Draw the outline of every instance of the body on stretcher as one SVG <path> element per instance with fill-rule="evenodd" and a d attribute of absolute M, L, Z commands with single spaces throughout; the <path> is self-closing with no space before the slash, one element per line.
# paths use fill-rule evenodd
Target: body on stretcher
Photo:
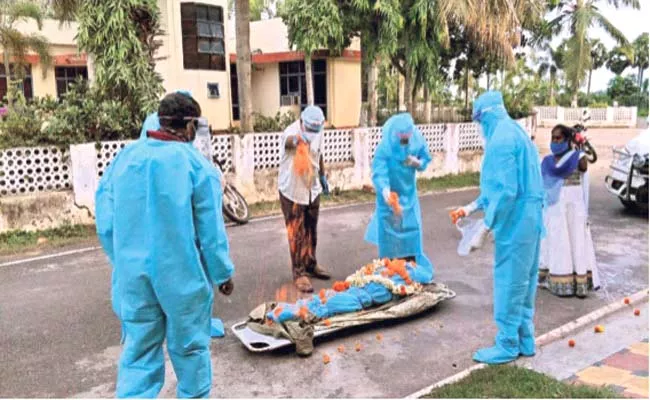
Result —
<path fill-rule="evenodd" d="M 327 326 L 323 321 L 313 324 L 313 338 L 323 337 L 352 327 L 369 325 L 384 321 L 410 317 L 431 309 L 440 302 L 454 298 L 456 294 L 445 285 L 437 283 L 432 283 L 424 286 L 424 289 L 420 292 L 402 299 L 361 311 L 337 315 L 327 319 Z M 232 326 L 231 331 L 250 352 L 267 352 L 294 345 L 293 341 L 288 338 L 264 334 L 251 328 L 251 324 L 259 324 L 249 317 L 248 321 L 243 321 Z"/>

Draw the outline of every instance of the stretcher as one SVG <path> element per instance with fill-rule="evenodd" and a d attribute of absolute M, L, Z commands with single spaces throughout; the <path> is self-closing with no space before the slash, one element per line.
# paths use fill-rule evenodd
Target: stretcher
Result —
<path fill-rule="evenodd" d="M 423 293 L 410 296 L 392 304 L 375 307 L 354 313 L 338 315 L 329 319 L 334 323 L 329 327 L 322 324 L 315 324 L 313 336 L 314 339 L 340 332 L 353 327 L 369 326 L 390 320 L 400 320 L 423 313 L 433 308 L 442 301 L 453 299 L 457 294 L 441 283 L 433 283 L 424 287 Z M 292 341 L 286 338 L 263 334 L 250 328 L 251 319 L 234 324 L 231 328 L 232 333 L 249 351 L 257 353 L 272 351 L 294 345 Z M 421 295 L 435 293 L 436 298 L 429 296 L 424 300 Z"/>

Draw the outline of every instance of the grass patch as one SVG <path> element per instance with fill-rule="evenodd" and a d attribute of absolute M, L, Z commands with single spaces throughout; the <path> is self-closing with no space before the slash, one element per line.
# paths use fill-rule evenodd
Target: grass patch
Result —
<path fill-rule="evenodd" d="M 8 256 L 30 251 L 51 249 L 76 244 L 96 241 L 95 225 L 67 225 L 63 227 L 32 232 L 16 231 L 0 234 L 0 256 Z M 420 194 L 440 190 L 476 186 L 479 182 L 479 173 L 468 173 L 466 174 L 452 175 L 436 178 L 418 180 L 418 190 Z M 376 197 L 373 190 L 362 190 L 335 191 L 328 197 L 323 197 L 322 205 L 325 207 L 330 206 L 370 202 L 374 202 Z M 280 203 L 276 200 L 249 204 L 252 218 L 281 214 Z"/>
<path fill-rule="evenodd" d="M 473 372 L 461 381 L 435 389 L 423 398 L 617 398 L 621 396 L 609 388 L 599 388 L 581 385 L 574 385 L 559 381 L 546 375 L 520 367 L 505 365 L 499 366 L 490 366 Z"/>
<path fill-rule="evenodd" d="M 437 178 L 425 179 L 424 178 L 418 179 L 418 192 L 422 194 L 433 191 L 476 186 L 479 184 L 479 173 L 465 173 L 467 174 L 449 175 Z M 358 190 L 338 191 L 334 190 L 330 196 L 322 198 L 321 205 L 325 207 L 330 206 L 360 203 L 371 202 L 375 201 L 376 196 L 374 192 L 370 190 Z M 252 218 L 272 215 L 281 214 L 281 208 L 278 200 L 253 203 L 249 205 Z"/>
<path fill-rule="evenodd" d="M 16 254 L 37 249 L 54 248 L 77 243 L 94 240 L 96 239 L 95 225 L 65 225 L 61 227 L 38 231 L 29 232 L 25 231 L 13 231 L 5 233 L 0 233 L 0 255 L 3 256 Z"/>

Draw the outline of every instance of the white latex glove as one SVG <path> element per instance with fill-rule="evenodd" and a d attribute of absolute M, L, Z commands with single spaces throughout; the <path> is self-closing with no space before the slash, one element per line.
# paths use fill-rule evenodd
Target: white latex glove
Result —
<path fill-rule="evenodd" d="M 382 195 L 384 200 L 388 205 L 390 198 L 390 189 L 388 188 L 384 188 L 382 192 Z"/>
<path fill-rule="evenodd" d="M 416 157 L 411 155 L 409 155 L 405 161 L 405 165 L 409 167 L 416 168 L 420 168 L 422 164 L 422 161 Z"/>
<path fill-rule="evenodd" d="M 478 210 L 478 206 L 475 201 L 461 208 L 467 217 L 468 216 L 469 216 L 476 212 Z"/>

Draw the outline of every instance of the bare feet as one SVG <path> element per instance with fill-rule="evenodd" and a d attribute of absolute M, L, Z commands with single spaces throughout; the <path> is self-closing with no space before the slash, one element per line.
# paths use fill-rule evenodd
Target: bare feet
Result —
<path fill-rule="evenodd" d="M 295 280 L 295 284 L 298 290 L 302 292 L 306 292 L 310 293 L 314 291 L 313 287 L 308 277 L 304 276 L 300 277 Z"/>

